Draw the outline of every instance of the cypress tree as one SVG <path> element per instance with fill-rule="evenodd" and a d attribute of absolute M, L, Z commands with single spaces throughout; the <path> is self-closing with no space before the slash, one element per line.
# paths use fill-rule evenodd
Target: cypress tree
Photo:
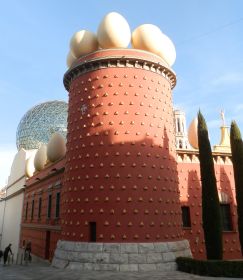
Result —
<path fill-rule="evenodd" d="M 240 131 L 235 121 L 232 121 L 231 125 L 230 134 L 231 150 L 232 154 L 232 158 L 234 173 L 235 184 L 236 198 L 237 205 L 238 223 L 239 238 L 241 247 L 241 252 L 243 256 L 243 144 Z"/>
<path fill-rule="evenodd" d="M 202 217 L 204 234 L 206 250 L 207 259 L 222 259 L 222 223 L 220 209 L 219 199 L 218 194 L 212 154 L 210 142 L 208 136 L 208 132 L 206 123 L 204 117 L 199 110 L 198 117 L 198 134 L 199 154 L 200 166 L 202 189 Z"/>

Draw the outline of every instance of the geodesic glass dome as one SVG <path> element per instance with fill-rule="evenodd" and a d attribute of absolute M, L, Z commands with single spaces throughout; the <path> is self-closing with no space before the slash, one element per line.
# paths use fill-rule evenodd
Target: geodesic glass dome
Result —
<path fill-rule="evenodd" d="M 47 144 L 51 136 L 55 131 L 61 134 L 66 138 L 67 128 L 67 114 L 68 104 L 63 101 L 49 101 L 37 105 L 31 108 L 22 118 L 17 128 L 16 137 L 16 144 L 18 150 L 22 148 L 27 150 L 39 148 L 41 144 Z"/>

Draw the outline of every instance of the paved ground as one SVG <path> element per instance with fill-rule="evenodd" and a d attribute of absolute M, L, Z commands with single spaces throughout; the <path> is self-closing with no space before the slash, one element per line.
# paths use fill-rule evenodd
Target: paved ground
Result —
<path fill-rule="evenodd" d="M 67 279 L 76 280 L 93 280 L 97 279 L 102 280 L 157 280 L 161 279 L 176 280 L 196 280 L 205 279 L 228 280 L 234 278 L 221 278 L 205 277 L 201 277 L 180 272 L 146 272 L 142 273 L 122 272 L 89 272 L 71 271 L 59 269 L 56 269 L 45 263 L 34 263 L 27 265 L 12 265 L 4 266 L 0 263 L 0 279 L 3 280 L 28 280 L 32 279 L 39 280 L 69 280 Z"/>

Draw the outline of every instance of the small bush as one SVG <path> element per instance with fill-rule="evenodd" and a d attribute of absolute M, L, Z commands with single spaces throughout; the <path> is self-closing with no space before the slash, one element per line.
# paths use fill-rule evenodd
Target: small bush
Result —
<path fill-rule="evenodd" d="M 176 259 L 176 261 L 178 266 L 178 270 L 181 271 L 185 272 L 204 276 L 225 277 L 242 278 L 243 276 L 243 261 L 232 261 L 210 260 L 198 260 L 190 258 L 182 257 L 180 257 Z"/>

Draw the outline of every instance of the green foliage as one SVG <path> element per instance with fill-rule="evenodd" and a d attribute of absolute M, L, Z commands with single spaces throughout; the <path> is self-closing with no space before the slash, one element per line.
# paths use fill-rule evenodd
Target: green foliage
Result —
<path fill-rule="evenodd" d="M 208 136 L 208 132 L 206 123 L 204 117 L 199 110 L 198 117 L 198 135 L 199 153 L 200 167 L 202 187 L 202 217 L 204 234 L 207 257 L 207 259 L 222 259 L 222 225 L 219 201 L 213 160 L 210 142 Z"/>
<path fill-rule="evenodd" d="M 232 155 L 232 159 L 234 172 L 235 185 L 236 195 L 237 206 L 238 220 L 238 224 L 239 236 L 241 247 L 241 252 L 243 256 L 243 144 L 240 131 L 235 121 L 231 122 L 230 138 Z"/>
<path fill-rule="evenodd" d="M 176 261 L 178 266 L 178 270 L 184 272 L 191 273 L 204 276 L 225 277 L 242 278 L 243 276 L 243 261 L 231 261 L 209 260 L 197 260 L 189 258 L 181 257 L 180 257 L 176 259 Z"/>

